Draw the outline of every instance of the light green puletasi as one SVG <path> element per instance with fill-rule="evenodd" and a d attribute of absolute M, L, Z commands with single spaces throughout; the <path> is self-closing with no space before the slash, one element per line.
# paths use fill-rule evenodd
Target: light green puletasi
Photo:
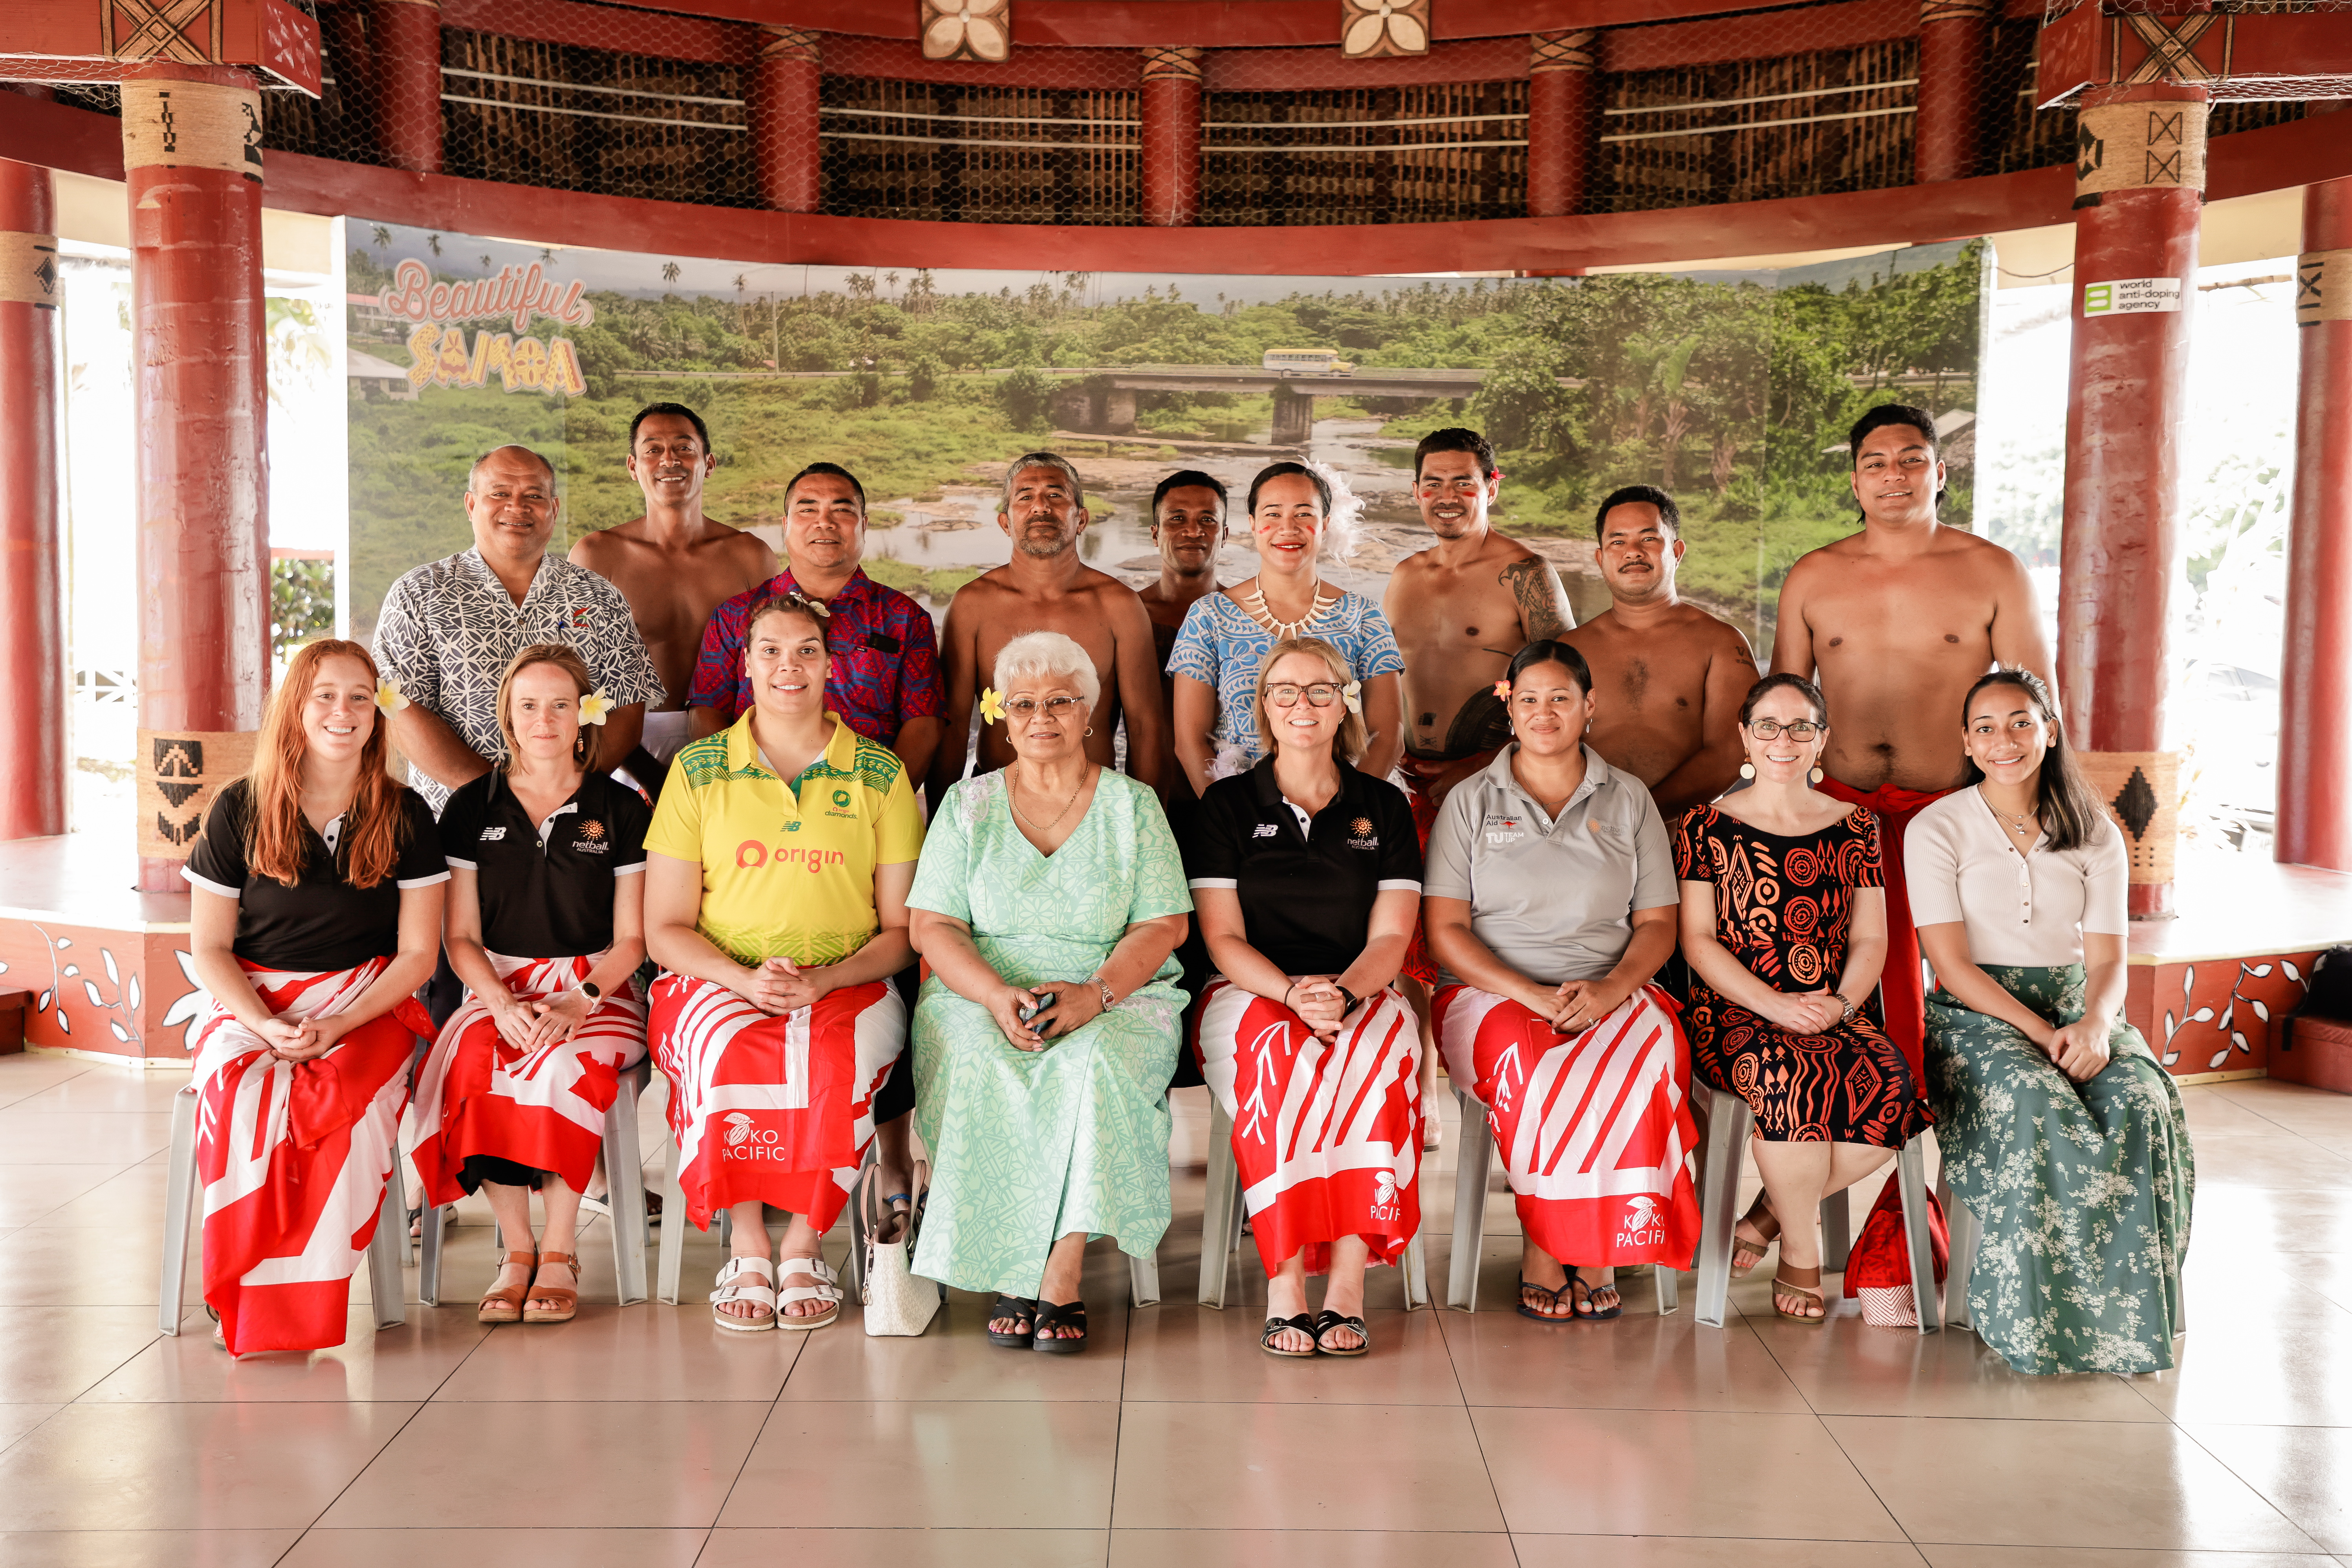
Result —
<path fill-rule="evenodd" d="M 1156 1247 L 1170 1219 L 1167 1098 L 1185 1000 L 1172 956 L 1150 983 L 1041 1053 L 1011 1047 L 986 1008 L 958 996 L 935 973 L 922 985 L 913 1023 L 919 1128 L 936 1162 L 914 1272 L 962 1289 L 1035 1298 L 1052 1241 L 1072 1231 L 1114 1236 L 1123 1252 L 1144 1257 Z M 981 955 L 1011 984 L 1086 979 L 1099 967 L 1132 923 L 1192 910 L 1178 851 L 1158 801 L 1149 788 L 1106 768 L 1081 823 L 1050 858 L 1040 854 L 1013 823 L 1003 773 L 992 773 L 952 787 L 934 817 L 908 904 L 968 922 Z"/>
<path fill-rule="evenodd" d="M 1939 987 L 1927 1001 L 1927 1068 L 1937 1136 L 1954 1194 L 1984 1229 L 1970 1277 L 1969 1310 L 1978 1334 L 2020 1372 L 2131 1373 L 2168 1369 L 2193 1199 L 2194 1159 L 2179 1090 L 2136 1029 L 2118 1018 L 2109 1037 L 2110 1063 L 2088 1083 L 2073 1082 L 2025 1036 L 2003 1021 L 1973 1012 Z M 2084 966 L 1985 967 L 1985 973 L 2025 1006 L 2053 1025 L 2081 1018 L 2086 1003 Z"/>

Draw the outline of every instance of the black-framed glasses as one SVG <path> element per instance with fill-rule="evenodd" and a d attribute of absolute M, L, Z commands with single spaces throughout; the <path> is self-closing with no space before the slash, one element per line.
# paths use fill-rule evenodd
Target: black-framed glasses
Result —
<path fill-rule="evenodd" d="M 1779 737 L 1784 732 L 1790 738 L 1800 742 L 1810 741 L 1822 732 L 1824 726 L 1811 721 L 1801 721 L 1785 723 L 1769 718 L 1752 721 L 1748 727 L 1751 734 L 1768 740 Z"/>
<path fill-rule="evenodd" d="M 1271 684 L 1265 688 L 1265 700 L 1270 706 L 1284 709 L 1295 707 L 1303 695 L 1310 706 L 1319 709 L 1326 708 L 1341 700 L 1343 692 L 1339 685 L 1329 683 L 1316 683 L 1304 686 L 1286 682 Z"/>
<path fill-rule="evenodd" d="M 1007 700 L 1003 705 L 1004 710 L 1014 718 L 1026 721 L 1042 707 L 1049 719 L 1060 721 L 1069 716 L 1073 710 L 1083 705 L 1080 699 L 1066 695 L 1050 698 L 1042 702 L 1029 698 L 1016 698 Z"/>

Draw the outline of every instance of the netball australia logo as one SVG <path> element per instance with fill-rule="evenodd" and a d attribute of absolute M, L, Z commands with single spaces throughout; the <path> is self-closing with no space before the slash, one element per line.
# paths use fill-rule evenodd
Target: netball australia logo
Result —
<path fill-rule="evenodd" d="M 1401 1205 L 1396 1204 L 1397 1184 L 1393 1171 L 1381 1170 L 1375 1173 L 1376 1185 L 1371 1204 L 1371 1215 L 1377 1219 L 1392 1222 L 1402 1218 Z"/>
<path fill-rule="evenodd" d="M 740 1110 L 728 1113 L 722 1120 L 724 1130 L 721 1157 L 730 1160 L 782 1160 L 784 1154 L 777 1146 L 782 1136 L 776 1130 L 755 1127 L 750 1115 Z"/>
<path fill-rule="evenodd" d="M 1662 1210 L 1658 1199 L 1643 1194 L 1630 1199 L 1622 1223 L 1624 1227 L 1616 1237 L 1618 1247 L 1663 1245 L 1667 1238 L 1662 1223 Z"/>

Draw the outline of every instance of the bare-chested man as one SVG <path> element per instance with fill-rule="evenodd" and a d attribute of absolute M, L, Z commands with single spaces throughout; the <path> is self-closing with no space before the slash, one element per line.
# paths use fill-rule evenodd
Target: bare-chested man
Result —
<path fill-rule="evenodd" d="M 1830 712 L 1823 792 L 1865 805 L 1879 816 L 1890 946 L 1882 981 L 1887 1031 L 1919 1069 L 1924 1045 L 1921 962 L 1903 883 L 1903 837 L 1912 816 L 1962 781 L 1962 703 L 1969 684 L 1996 664 L 2024 667 L 2048 680 L 2052 668 L 2031 583 L 2022 563 L 2000 546 L 1937 521 L 1947 469 L 1938 457 L 1931 414 L 1914 406 L 1885 404 L 1865 413 L 1851 430 L 1852 488 L 1863 513 L 1864 529 L 1799 559 L 1782 586 L 1771 668 L 1818 680 Z"/>
<path fill-rule="evenodd" d="M 621 590 L 665 686 L 667 700 L 658 709 L 647 708 L 642 742 L 619 766 L 649 793 L 658 793 L 671 756 L 689 739 L 684 709 L 705 626 L 716 605 L 776 574 L 776 555 L 758 536 L 708 519 L 703 509 L 705 481 L 717 464 L 703 419 L 683 405 L 657 402 L 638 412 L 632 424 L 626 467 L 644 494 L 645 515 L 583 537 L 569 552 L 570 562 L 601 574 Z"/>
<path fill-rule="evenodd" d="M 1169 744 L 1150 619 L 1136 592 L 1080 561 L 1077 542 L 1089 520 L 1076 470 L 1054 452 L 1033 452 L 1019 457 L 1008 467 L 997 522 L 1013 542 L 1012 559 L 957 590 L 945 615 L 941 637 L 945 731 L 930 770 L 928 796 L 933 809 L 963 772 L 971 713 L 1004 643 L 1028 631 L 1054 630 L 1069 636 L 1092 655 L 1102 699 L 1090 718 L 1087 754 L 1100 765 L 1114 762 L 1114 733 L 1123 715 L 1128 725 L 1128 770 L 1139 781 L 1159 788 Z M 983 727 L 978 745 L 978 767 L 983 771 L 1005 766 L 1013 755 L 999 729 Z"/>
<path fill-rule="evenodd" d="M 1597 566 L 1612 597 L 1612 607 L 1563 637 L 1584 655 L 1594 679 L 1595 712 L 1587 741 L 1612 765 L 1637 775 L 1648 785 L 1660 812 L 1669 818 L 1692 805 L 1714 799 L 1736 780 L 1743 757 L 1737 714 L 1759 673 L 1747 637 L 1727 623 L 1678 599 L 1675 574 L 1685 552 L 1677 503 L 1658 488 L 1636 484 L 1612 492 L 1596 512 Z"/>
<path fill-rule="evenodd" d="M 1154 489 L 1150 531 L 1160 562 L 1160 577 L 1138 594 L 1153 626 L 1156 666 L 1160 668 L 1163 712 L 1172 713 L 1174 677 L 1165 671 L 1174 643 L 1191 605 L 1218 589 L 1216 572 L 1226 531 L 1224 517 L 1228 498 L 1223 483 L 1201 470 L 1180 470 L 1165 477 Z M 1167 730 L 1170 741 L 1161 763 L 1161 789 L 1171 794 L 1181 771 L 1173 749 L 1173 725 Z"/>
<path fill-rule="evenodd" d="M 1511 737 L 1506 705 L 1494 690 L 1515 654 L 1529 641 L 1563 636 L 1575 622 L 1557 571 L 1529 548 L 1495 531 L 1488 516 L 1501 479 L 1490 444 L 1475 431 L 1454 426 L 1430 433 L 1416 445 L 1414 500 L 1437 542 L 1395 565 L 1384 596 L 1383 611 L 1404 658 L 1403 689 L 1406 746 L 1398 763 L 1424 852 L 1439 805 L 1455 784 L 1483 770 Z M 1423 1092 L 1433 1092 L 1438 1058 L 1429 1025 L 1428 994 L 1439 974 L 1417 921 L 1402 974 L 1415 984 L 1403 988 L 1423 1026 Z M 1435 1147 L 1439 1121 L 1433 1115 L 1425 1121 L 1425 1147 Z"/>

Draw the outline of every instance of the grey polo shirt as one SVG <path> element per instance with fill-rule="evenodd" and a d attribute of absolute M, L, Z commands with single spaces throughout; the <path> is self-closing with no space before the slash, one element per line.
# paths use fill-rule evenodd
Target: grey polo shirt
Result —
<path fill-rule="evenodd" d="M 1637 777 L 1612 769 L 1588 745 L 1583 748 L 1587 774 L 1557 819 L 1549 818 L 1511 774 L 1516 744 L 1504 749 L 1482 773 L 1458 784 L 1445 799 L 1431 834 L 1423 878 L 1423 897 L 1466 900 L 1471 906 L 1473 933 L 1504 963 L 1543 985 L 1602 977 L 1617 964 L 1630 942 L 1630 911 L 1676 904 L 1679 891 L 1668 833 L 1647 789 Z"/>

